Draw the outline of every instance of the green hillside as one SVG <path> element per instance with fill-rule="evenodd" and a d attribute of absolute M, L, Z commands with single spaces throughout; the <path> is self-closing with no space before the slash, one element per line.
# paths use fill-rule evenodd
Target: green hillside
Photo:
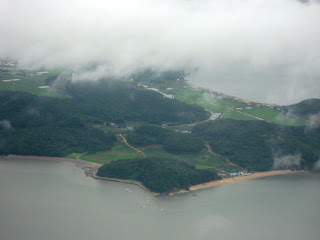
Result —
<path fill-rule="evenodd" d="M 144 159 L 122 160 L 118 160 L 104 165 L 98 170 L 97 175 L 103 177 L 130 179 L 136 180 L 142 182 L 146 187 L 155 192 L 164 193 L 182 189 L 188 190 L 190 186 L 218 179 L 221 179 L 214 170 L 197 169 L 193 166 L 189 165 L 186 163 L 174 160 L 159 158 L 142 158 Z"/>

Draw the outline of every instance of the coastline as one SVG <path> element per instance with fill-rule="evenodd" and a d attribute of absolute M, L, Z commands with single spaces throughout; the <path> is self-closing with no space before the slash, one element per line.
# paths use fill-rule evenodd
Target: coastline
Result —
<path fill-rule="evenodd" d="M 160 193 L 156 193 L 151 191 L 140 182 L 135 180 L 125 179 L 110 178 L 106 177 L 100 177 L 95 174 L 97 173 L 93 173 L 92 176 L 93 178 L 103 180 L 117 182 L 125 183 L 139 186 L 141 188 L 151 194 L 155 196 L 160 195 Z"/>
<path fill-rule="evenodd" d="M 214 187 L 238 182 L 246 181 L 254 179 L 272 176 L 281 175 L 300 173 L 308 173 L 308 171 L 301 170 L 297 171 L 285 170 L 272 170 L 274 171 L 258 172 L 257 172 L 247 176 L 240 176 L 232 178 L 225 178 L 221 180 L 217 180 L 209 182 L 196 185 L 190 186 L 189 190 L 181 189 L 177 191 L 173 191 L 168 193 L 167 195 L 176 195 L 190 192 Z M 162 195 L 166 195 L 164 194 L 156 193 L 151 191 L 147 188 L 140 182 L 135 180 L 125 179 L 121 179 L 102 177 L 97 176 L 95 172 L 94 174 L 93 172 L 92 177 L 98 179 L 110 181 L 119 182 L 136 185 L 138 186 L 149 193 L 155 196 Z"/>
<path fill-rule="evenodd" d="M 87 161 L 79 159 L 76 159 L 64 157 L 56 157 L 38 156 L 33 156 L 15 155 L 9 155 L 5 156 L 0 156 L 0 159 L 7 159 L 11 158 L 18 159 L 39 160 L 47 160 L 60 161 L 64 161 L 76 163 L 81 164 L 92 167 L 98 168 L 102 166 L 103 164 Z"/>
<path fill-rule="evenodd" d="M 225 178 L 221 180 L 217 180 L 201 184 L 191 186 L 188 191 L 193 191 L 219 186 L 226 184 L 228 184 L 245 181 L 260 178 L 272 176 L 289 174 L 302 173 L 307 173 L 308 171 L 301 170 L 297 171 L 285 170 L 271 170 L 273 171 L 260 172 L 256 172 L 250 175 L 244 176 L 239 176 L 231 178 Z"/>
<path fill-rule="evenodd" d="M 103 164 L 77 159 L 68 158 L 64 157 L 57 157 L 35 156 L 11 155 L 6 156 L 0 156 L 0 159 L 8 159 L 12 158 L 16 159 L 39 160 L 43 160 L 64 161 L 71 162 L 88 166 L 93 168 L 89 170 L 85 170 L 85 174 L 92 177 L 96 179 L 108 181 L 118 182 L 136 185 L 147 192 L 154 196 L 162 195 L 163 194 L 153 192 L 150 190 L 140 182 L 135 180 L 125 179 L 118 179 L 114 178 L 100 177 L 96 175 L 98 168 L 102 166 Z M 225 178 L 221 180 L 217 180 L 196 185 L 190 186 L 188 190 L 182 189 L 175 191 L 169 192 L 168 195 L 176 195 L 199 190 L 238 182 L 246 181 L 254 179 L 272 176 L 289 174 L 302 173 L 308 173 L 308 171 L 301 170 L 297 171 L 285 170 L 271 170 L 273 171 L 260 172 L 256 172 L 250 175 Z"/>

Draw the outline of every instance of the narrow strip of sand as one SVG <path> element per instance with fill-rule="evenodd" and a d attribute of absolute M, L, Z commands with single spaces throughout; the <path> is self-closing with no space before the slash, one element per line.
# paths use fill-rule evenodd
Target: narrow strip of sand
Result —
<path fill-rule="evenodd" d="M 198 190 L 212 187 L 219 186 L 226 184 L 234 183 L 254 179 L 272 176 L 288 174 L 300 173 L 304 173 L 307 171 L 299 170 L 301 171 L 281 170 L 275 170 L 273 171 L 261 172 L 257 172 L 250 175 L 244 176 L 240 176 L 232 178 L 225 178 L 221 180 L 218 180 L 205 183 L 192 186 L 189 189 L 189 191 L 194 191 Z"/>

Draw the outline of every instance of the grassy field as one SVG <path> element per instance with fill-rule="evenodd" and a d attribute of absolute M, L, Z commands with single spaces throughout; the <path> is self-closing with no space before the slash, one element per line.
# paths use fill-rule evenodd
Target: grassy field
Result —
<path fill-rule="evenodd" d="M 194 154 L 174 154 L 166 152 L 162 147 L 159 146 L 155 147 L 149 148 L 143 151 L 149 157 L 160 157 L 174 159 L 181 161 L 184 161 L 190 164 L 195 166 L 198 169 L 216 169 L 219 171 L 225 171 L 229 172 L 237 171 L 242 170 L 236 167 L 228 165 L 228 163 L 224 160 L 215 156 L 208 152 L 207 148 L 204 148 L 200 153 Z"/>
<path fill-rule="evenodd" d="M 260 108 L 245 109 L 240 111 L 247 113 L 264 119 L 271 122 L 279 124 L 295 126 L 300 126 L 305 125 L 308 123 L 306 121 L 293 119 L 286 116 L 282 113 L 274 109 L 266 107 L 258 107 Z"/>
<path fill-rule="evenodd" d="M 198 88 L 193 88 L 185 82 L 169 81 L 158 83 L 144 83 L 147 85 L 157 88 L 166 93 L 174 93 L 177 100 L 190 104 L 197 104 L 205 108 L 214 112 L 218 112 L 222 114 L 221 118 L 228 118 L 238 120 L 256 120 L 255 118 L 230 109 L 231 108 L 247 107 L 251 106 L 246 103 L 232 99 L 221 99 L 220 97 L 213 93 L 204 89 Z M 294 126 L 299 126 L 309 124 L 302 120 L 297 120 L 286 116 L 279 111 L 268 107 L 255 107 L 251 105 L 252 109 L 243 109 L 239 111 L 264 119 L 273 123 Z M 167 88 L 173 88 L 169 90 Z"/>
<path fill-rule="evenodd" d="M 249 105 L 245 103 L 233 100 L 223 100 L 225 99 L 214 98 L 211 94 L 205 93 L 203 96 L 203 100 L 201 101 L 204 101 L 210 104 L 215 104 L 228 107 L 245 107 Z"/>
<path fill-rule="evenodd" d="M 222 118 L 228 118 L 238 120 L 256 120 L 255 118 L 240 113 L 229 108 L 247 107 L 249 105 L 243 102 L 233 100 L 219 99 L 213 94 L 204 90 L 195 89 L 191 88 L 184 88 L 179 90 L 175 96 L 176 99 L 189 104 L 197 104 L 205 108 L 214 112 L 218 112 L 222 113 Z M 250 109 L 243 109 L 239 111 L 264 119 L 273 123 L 286 125 L 297 126 L 306 125 L 307 123 L 306 121 L 293 119 L 286 116 L 281 112 L 271 108 L 267 107 L 257 107 Z"/>
<path fill-rule="evenodd" d="M 110 150 L 106 151 L 99 152 L 92 154 L 86 154 L 80 157 L 78 159 L 94 162 L 105 164 L 115 160 L 122 159 L 132 159 L 140 157 L 142 157 L 138 154 L 135 153 L 137 152 L 132 149 L 121 143 L 117 142 Z M 73 158 L 77 158 L 82 153 L 73 153 L 67 156 L 68 157 Z"/>
<path fill-rule="evenodd" d="M 186 98 L 181 96 L 177 96 L 176 99 L 183 102 L 190 104 L 197 104 L 205 108 L 214 112 L 217 112 L 222 113 L 222 118 L 229 118 L 237 120 L 255 120 L 254 118 L 240 113 L 232 110 L 226 107 L 214 105 L 207 102 L 202 101 L 198 100 L 193 100 L 189 98 Z"/>
<path fill-rule="evenodd" d="M 207 169 L 213 168 L 218 170 L 219 171 L 223 171 L 230 172 L 239 171 L 242 169 L 231 165 L 230 165 L 224 160 L 216 156 L 215 156 L 207 151 L 205 152 L 204 152 L 202 156 L 196 159 L 195 167 L 196 166 L 206 166 Z"/>
<path fill-rule="evenodd" d="M 160 146 L 155 146 L 144 150 L 143 152 L 149 157 L 157 157 L 174 159 L 179 161 L 183 161 L 195 166 L 198 169 L 203 169 L 212 170 L 216 169 L 219 171 L 224 171 L 229 172 L 238 171 L 242 169 L 236 167 L 228 165 L 226 161 L 217 157 L 213 155 L 208 152 L 207 148 L 204 148 L 200 153 L 194 154 L 176 154 L 170 153 L 166 151 Z M 99 163 L 104 164 L 109 163 L 116 160 L 123 159 L 133 159 L 142 157 L 134 151 L 134 150 L 119 142 L 117 142 L 110 150 L 106 151 L 98 152 L 94 154 L 85 154 L 78 159 Z M 73 153 L 67 156 L 67 157 L 76 159 L 82 153 Z"/>
<path fill-rule="evenodd" d="M 79 158 L 82 160 L 83 160 L 100 163 L 103 164 L 109 163 L 112 161 L 122 159 L 132 159 L 137 158 L 136 155 L 132 154 L 124 155 L 106 155 L 102 152 L 100 152 L 93 155 L 85 155 Z"/>
<path fill-rule="evenodd" d="M 78 159 L 76 158 L 82 154 L 83 153 L 73 153 L 71 154 L 70 154 L 67 156 L 65 156 L 69 158 Z"/>
<path fill-rule="evenodd" d="M 69 97 L 49 88 L 50 89 L 42 89 L 38 87 L 43 86 L 45 85 L 45 81 L 48 76 L 53 75 L 59 74 L 62 70 L 57 69 L 55 70 L 50 70 L 48 74 L 43 75 L 39 76 L 32 76 L 32 77 L 5 75 L 0 76 L 0 90 L 5 91 L 22 91 L 31 93 L 39 96 L 43 96 L 56 97 L 62 98 Z M 19 81 L 9 82 L 4 82 L 1 80 L 9 80 L 12 79 L 20 79 Z"/>
<path fill-rule="evenodd" d="M 214 168 L 214 167 L 207 165 L 203 165 L 197 164 L 195 165 L 196 169 L 210 169 Z"/>

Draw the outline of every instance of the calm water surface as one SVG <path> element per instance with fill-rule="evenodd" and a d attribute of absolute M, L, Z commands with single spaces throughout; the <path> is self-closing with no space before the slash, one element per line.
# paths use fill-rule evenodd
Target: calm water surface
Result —
<path fill-rule="evenodd" d="M 176 196 L 162 196 L 154 198 L 136 186 L 119 183 L 108 182 L 86 177 L 81 166 L 73 163 L 52 161 L 7 159 L 0 161 L 0 240 L 49 240 L 66 239 L 70 240 L 97 239 L 119 240 L 134 239 L 173 239 L 177 240 L 202 239 L 265 239 L 316 240 L 320 239 L 320 176 L 305 174 L 301 174 L 272 177 L 231 184 Z"/>

